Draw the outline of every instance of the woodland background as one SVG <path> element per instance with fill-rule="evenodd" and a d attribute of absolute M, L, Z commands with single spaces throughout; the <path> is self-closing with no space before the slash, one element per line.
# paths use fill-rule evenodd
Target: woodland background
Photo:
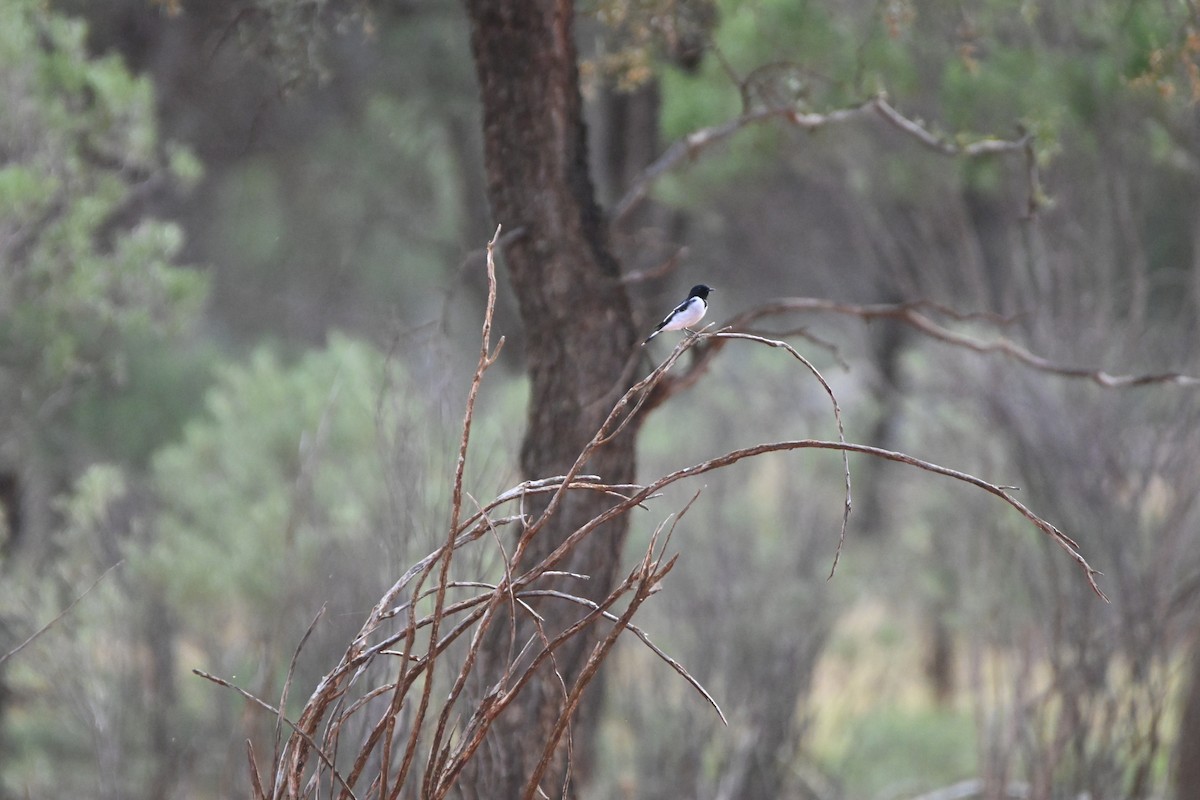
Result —
<path fill-rule="evenodd" d="M 1051 542 L 991 496 L 925 473 L 852 456 L 855 504 L 837 573 L 828 581 L 842 512 L 842 464 L 836 453 L 780 454 L 672 491 L 632 519 L 627 548 L 635 562 L 655 527 L 703 488 L 671 539 L 681 558 L 637 622 L 714 695 L 730 724 L 637 642 L 622 642 L 607 662 L 592 758 L 574 788 L 586 798 L 1200 797 L 1200 396 L 1188 375 L 1200 375 L 1200 9 L 1192 2 L 590 0 L 575 7 L 593 179 L 636 318 L 647 332 L 693 283 L 710 283 L 713 322 L 785 296 L 857 305 L 911 303 L 972 342 L 1010 341 L 1046 363 L 956 346 L 893 319 L 830 312 L 777 315 L 755 324 L 795 343 L 832 383 L 850 440 L 905 452 L 1020 489 L 1021 500 L 1080 542 L 1112 603 L 1104 604 Z M 296 647 L 322 606 L 326 610 L 296 662 L 291 702 L 301 703 L 396 576 L 443 540 L 459 433 L 487 293 L 482 251 L 494 228 L 485 189 L 481 119 L 466 10 L 450 1 L 5 0 L 0 15 L 0 654 L 0 797 L 247 797 L 246 739 L 269 752 L 275 719 L 191 670 L 216 674 L 260 697 L 278 699 Z M 752 442 L 837 435 L 824 391 L 773 351 L 725 348 L 697 383 L 649 416 L 638 437 L 643 480 Z M 479 396 L 465 487 L 481 501 L 517 483 L 528 386 L 520 315 L 502 270 L 495 329 L 509 340 Z M 770 110 L 823 115 L 881 95 L 929 140 L 871 112 L 810 129 Z M 733 135 L 693 149 L 645 184 L 645 168 L 687 134 L 742 118 Z M 992 138 L 1020 144 L 987 156 L 968 152 Z M 634 186 L 649 192 L 626 212 L 621 200 Z M 656 360 L 678 341 L 673 334 L 650 346 Z M 36 640 L 20 645 L 93 587 Z"/>

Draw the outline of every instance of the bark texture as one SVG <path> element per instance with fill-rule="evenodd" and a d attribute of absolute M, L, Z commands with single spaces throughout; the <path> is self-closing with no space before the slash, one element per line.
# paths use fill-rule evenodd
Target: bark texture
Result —
<path fill-rule="evenodd" d="M 524 330 L 531 395 L 520 466 L 528 478 L 563 474 L 597 430 L 627 378 L 621 376 L 638 340 L 618 266 L 607 246 L 605 221 L 596 203 L 589 171 L 572 27 L 573 7 L 571 0 L 468 0 L 472 45 L 481 92 L 487 192 L 494 220 L 521 234 L 504 250 L 503 259 L 517 297 Z M 562 702 L 562 688 L 549 670 L 499 720 L 460 783 L 458 792 L 466 798 L 518 798 L 529 792 L 525 784 Z M 590 582 L 569 584 L 570 591 L 601 598 L 613 584 L 626 527 L 621 525 L 590 536 L 565 568 L 592 576 Z M 540 532 L 527 558 L 539 560 L 570 532 L 607 507 L 610 501 L 599 494 L 573 493 L 554 522 Z M 631 482 L 636 467 L 632 430 L 599 451 L 585 469 L 611 482 Z M 496 626 L 476 669 L 482 681 L 494 681 L 509 653 L 509 630 Z M 595 709 L 595 700 L 582 706 L 573 729 L 575 775 L 584 769 Z M 595 639 L 580 638 L 557 655 L 556 664 L 569 685 Z M 551 635 L 581 615 L 578 607 L 548 602 L 538 608 Z M 562 795 L 563 757 L 541 785 L 550 798 Z M 519 620 L 516 641 L 523 642 L 536 631 L 528 618 Z"/>

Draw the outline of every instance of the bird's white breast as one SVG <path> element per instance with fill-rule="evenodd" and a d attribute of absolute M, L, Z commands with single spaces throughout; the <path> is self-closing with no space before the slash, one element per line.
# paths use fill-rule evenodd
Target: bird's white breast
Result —
<path fill-rule="evenodd" d="M 664 326 L 663 330 L 672 331 L 690 327 L 700 321 L 706 313 L 707 305 L 703 300 L 697 297 L 691 297 L 683 304 Z"/>

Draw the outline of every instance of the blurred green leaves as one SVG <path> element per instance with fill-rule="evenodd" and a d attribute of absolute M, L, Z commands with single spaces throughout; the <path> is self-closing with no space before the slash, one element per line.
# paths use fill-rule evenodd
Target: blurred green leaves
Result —
<path fill-rule="evenodd" d="M 132 332 L 170 333 L 194 318 L 205 294 L 202 276 L 173 266 L 183 242 L 177 225 L 144 218 L 129 228 L 120 220 L 143 192 L 173 181 L 172 163 L 181 167 L 180 179 L 194 179 L 198 166 L 178 150 L 168 165 L 159 149 L 152 87 L 148 79 L 132 77 L 117 56 L 90 58 L 84 49 L 84 25 L 44 11 L 40 2 L 17 0 L 0 35 L 0 78 L 7 109 L 0 117 L 0 141 L 5 141 L 5 158 L 0 168 L 0 369 L 25 390 L 0 400 L 11 412 L 17 404 L 38 408 L 52 394 L 78 378 L 114 375 L 120 361 L 121 339 Z"/>
<path fill-rule="evenodd" d="M 336 336 L 324 350 L 305 353 L 294 366 L 286 366 L 270 348 L 258 348 L 246 364 L 222 366 L 205 400 L 205 413 L 187 425 L 182 441 L 159 452 L 152 463 L 151 481 L 164 513 L 158 517 L 159 532 L 148 548 L 131 555 L 146 581 L 163 583 L 168 596 L 179 609 L 224 607 L 233 617 L 254 618 L 273 606 L 282 588 L 320 568 L 323 553 L 380 535 L 387 491 L 376 447 L 380 427 L 387 430 L 395 421 L 377 417 L 378 388 L 387 369 L 398 386 L 404 382 L 395 363 L 387 365 L 369 345 Z"/>
<path fill-rule="evenodd" d="M 870 713 L 853 721 L 846 732 L 844 752 L 833 766 L 834 774 L 845 776 L 845 792 L 852 797 L 885 797 L 912 796 L 923 791 L 929 791 L 978 774 L 974 723 L 968 714 L 928 710 L 907 710 L 899 708 L 874 708 Z"/>
<path fill-rule="evenodd" d="M 739 115 L 745 103 L 767 97 L 770 103 L 823 112 L 860 102 L 883 91 L 900 110 L 936 133 L 960 144 L 987 137 L 1016 138 L 1019 128 L 1032 132 L 1039 165 L 1045 168 L 1067 142 L 1072 151 L 1098 152 L 1100 137 L 1126 136 L 1124 147 L 1163 149 L 1150 138 L 1154 131 L 1117 123 L 1116 114 L 1144 114 L 1148 121 L 1173 118 L 1186 127 L 1188 107 L 1200 97 L 1200 34 L 1182 7 L 1142 2 L 1093 4 L 1085 10 L 1068 4 L 986 2 L 963 8 L 932 2 L 872 3 L 856 9 L 828 2 L 787 2 L 783 0 L 724 0 L 718 4 L 719 23 L 713 34 L 714 56 L 688 73 L 658 62 L 663 91 L 662 131 L 668 141 Z M 798 141 L 821 141 L 820 134 L 802 138 L 770 129 L 749 129 L 687 170 L 660 183 L 655 195 L 669 204 L 688 207 L 720 194 L 728 184 L 769 173 Z M 912 167 L 876 170 L 871 191 L 906 197 L 913 195 Z M 919 163 L 910 147 L 871 151 L 872 161 L 903 159 Z M 764 70 L 804 82 L 805 90 L 799 102 L 774 78 L 759 75 Z M 862 130 L 847 131 L 841 148 L 851 160 L 867 141 Z M 804 159 L 812 160 L 814 148 L 806 146 Z M 897 185 L 888 176 L 905 176 Z"/>

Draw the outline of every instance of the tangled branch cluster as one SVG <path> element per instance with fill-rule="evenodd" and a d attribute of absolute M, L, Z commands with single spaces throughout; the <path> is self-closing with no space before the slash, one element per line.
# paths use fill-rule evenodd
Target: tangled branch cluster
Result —
<path fill-rule="evenodd" d="M 666 552 L 674 526 L 691 505 L 659 525 L 641 558 L 600 603 L 550 585 L 555 578 L 587 579 L 558 568 L 580 543 L 605 524 L 642 506 L 669 485 L 769 453 L 798 450 L 834 450 L 843 453 L 846 495 L 838 553 L 850 510 L 849 452 L 893 461 L 976 486 L 1002 499 L 1054 541 L 1079 565 L 1093 589 L 1103 598 L 1092 569 L 1073 540 L 1014 498 L 1009 489 L 902 453 L 845 441 L 836 396 L 816 368 L 788 343 L 726 328 L 689 335 L 660 365 L 624 393 L 566 474 L 523 482 L 469 513 L 464 510 L 463 478 L 476 399 L 484 374 L 497 358 L 504 339 L 491 347 L 491 330 L 496 291 L 494 254 L 500 229 L 486 251 L 489 291 L 479 358 L 468 397 L 454 479 L 450 524 L 443 544 L 408 569 L 380 598 L 336 665 L 318 683 L 295 721 L 284 716 L 292 675 L 290 670 L 278 708 L 213 675 L 197 671 L 203 677 L 233 689 L 278 718 L 268 786 L 252 746 L 248 745 L 254 796 L 258 799 L 317 797 L 324 792 L 340 798 L 447 797 L 495 721 L 546 667 L 554 670 L 562 699 L 536 769 L 527 778 L 524 797 L 539 797 L 540 784 L 557 750 L 565 744 L 570 753 L 570 722 L 584 691 L 623 632 L 632 633 L 690 685 L 725 719 L 715 699 L 683 666 L 655 645 L 631 620 L 673 567 L 677 557 Z M 645 411 L 675 391 L 666 375 L 686 351 L 698 346 L 701 359 L 735 339 L 785 349 L 816 377 L 832 401 L 839 434 L 838 441 L 808 439 L 771 442 L 735 450 L 662 476 L 646 484 L 613 485 L 583 471 L 593 453 Z M 612 505 L 567 536 L 552 553 L 533 565 L 523 563 L 530 543 L 556 514 L 568 492 L 600 492 L 612 498 Z M 452 580 L 450 567 L 458 551 L 488 537 L 503 556 L 503 577 L 494 582 Z M 487 634 L 507 627 L 512 637 L 519 614 L 533 618 L 538 634 L 524 642 L 510 642 L 510 659 L 501 674 L 475 675 L 476 660 Z M 554 655 L 565 643 L 606 622 L 609 630 L 597 639 L 578 674 L 565 676 L 558 670 Z M 578 605 L 579 619 L 561 631 L 546 631 L 533 605 L 538 598 Z M 535 516 L 524 512 L 527 497 L 549 496 L 544 511 Z M 451 676 L 449 692 L 435 694 L 435 665 Z M 471 679 L 488 687 L 477 700 L 468 703 L 464 690 Z M 355 736 L 353 755 L 344 754 L 343 740 L 349 730 L 366 732 Z M 450 601 L 450 590 L 470 592 L 465 599 Z M 513 529 L 517 538 L 510 551 L 504 542 Z"/>

